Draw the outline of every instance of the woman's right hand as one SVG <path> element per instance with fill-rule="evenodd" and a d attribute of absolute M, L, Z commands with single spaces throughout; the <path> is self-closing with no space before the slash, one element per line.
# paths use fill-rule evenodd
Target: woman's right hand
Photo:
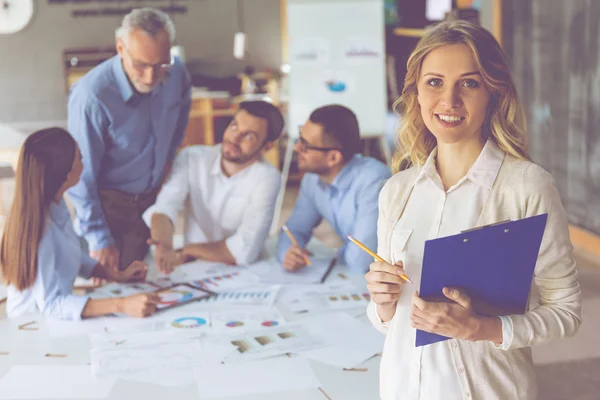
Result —
<path fill-rule="evenodd" d="M 371 300 L 380 307 L 387 309 L 394 309 L 401 292 L 402 286 L 405 282 L 400 276 L 404 273 L 403 264 L 400 260 L 394 265 L 378 261 L 376 261 L 370 264 L 370 270 L 366 273 L 365 277 L 367 281 L 367 287 L 370 293 Z"/>
<path fill-rule="evenodd" d="M 133 295 L 127 297 L 121 298 L 120 311 L 134 317 L 146 317 L 154 313 L 157 305 L 160 301 L 160 295 L 153 293 L 146 293 Z"/>

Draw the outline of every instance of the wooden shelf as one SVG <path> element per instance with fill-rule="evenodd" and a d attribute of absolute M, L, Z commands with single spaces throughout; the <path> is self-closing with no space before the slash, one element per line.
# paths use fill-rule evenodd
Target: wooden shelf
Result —
<path fill-rule="evenodd" d="M 393 32 L 395 33 L 393 34 L 397 36 L 414 37 L 422 37 L 424 34 L 426 30 L 425 29 L 407 28 L 395 28 Z"/>

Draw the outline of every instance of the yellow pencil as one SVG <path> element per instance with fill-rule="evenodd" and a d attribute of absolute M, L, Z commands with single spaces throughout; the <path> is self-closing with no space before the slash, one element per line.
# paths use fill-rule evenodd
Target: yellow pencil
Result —
<path fill-rule="evenodd" d="M 292 234 L 289 230 L 285 224 L 282 228 L 294 246 L 299 247 L 300 247 Z M 312 265 L 308 257 L 305 255 L 304 257 L 307 265 Z"/>
<path fill-rule="evenodd" d="M 347 235 L 348 239 L 359 247 L 377 260 L 381 262 L 383 262 L 388 263 L 384 259 L 371 250 L 366 246 L 356 239 L 351 236 L 352 235 Z M 403 274 L 399 276 L 406 281 L 412 283 L 412 281 L 404 274 Z"/>

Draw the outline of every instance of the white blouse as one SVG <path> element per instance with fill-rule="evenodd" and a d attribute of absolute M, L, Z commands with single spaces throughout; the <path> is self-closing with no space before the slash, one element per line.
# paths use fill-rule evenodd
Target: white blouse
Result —
<path fill-rule="evenodd" d="M 450 340 L 419 347 L 414 347 L 416 330 L 410 326 L 409 314 L 414 290 L 420 287 L 421 270 L 424 253 L 424 244 L 426 240 L 457 234 L 461 231 L 474 227 L 489 194 L 502 162 L 504 153 L 494 144 L 488 141 L 474 164 L 465 176 L 446 192 L 436 169 L 435 158 L 437 151 L 433 151 L 419 174 L 403 214 L 394 227 L 391 240 L 390 251 L 392 262 L 402 261 L 407 275 L 415 282 L 406 287 L 399 299 L 396 313 L 398 320 L 406 322 L 399 325 L 395 335 L 388 337 L 385 351 L 397 359 L 389 362 L 396 364 L 395 379 L 398 383 L 393 398 L 401 399 L 428 400 L 435 399 L 456 400 L 468 398 L 468 391 L 463 392 L 460 382 L 464 377 L 464 367 L 456 364 L 452 356 Z"/>

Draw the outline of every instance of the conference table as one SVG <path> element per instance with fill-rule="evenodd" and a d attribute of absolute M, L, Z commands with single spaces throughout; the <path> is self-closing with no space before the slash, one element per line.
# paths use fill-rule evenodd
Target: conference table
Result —
<path fill-rule="evenodd" d="M 11 367 L 17 365 L 90 365 L 90 341 L 87 336 L 53 337 L 49 335 L 48 323 L 41 317 L 29 317 L 0 320 L 0 378 L 4 377 Z M 308 360 L 322 386 L 320 390 L 284 392 L 230 398 L 241 400 L 367 400 L 379 398 L 379 370 L 380 356 L 376 355 L 353 370 L 346 370 L 313 360 Z M 175 399 L 180 400 L 201 399 L 197 385 L 193 383 L 179 387 L 168 387 L 157 384 L 138 382 L 119 378 L 106 399 L 112 400 L 139 399 Z M 349 279 L 359 287 L 365 287 L 364 273 L 353 273 L 344 266 L 337 265 L 325 282 L 342 277 Z M 315 255 L 332 254 L 332 250 L 313 240 L 308 247 Z M 32 320 L 36 321 L 36 330 L 19 330 L 19 325 Z M 300 317 L 280 307 L 280 311 L 289 322 L 298 320 Z M 350 314 L 367 323 L 366 310 L 353 310 Z M 275 238 L 268 240 L 267 248 L 273 250 Z M 45 354 L 62 354 L 66 357 L 46 357 Z M 150 267 L 149 277 L 156 274 L 155 268 Z"/>

